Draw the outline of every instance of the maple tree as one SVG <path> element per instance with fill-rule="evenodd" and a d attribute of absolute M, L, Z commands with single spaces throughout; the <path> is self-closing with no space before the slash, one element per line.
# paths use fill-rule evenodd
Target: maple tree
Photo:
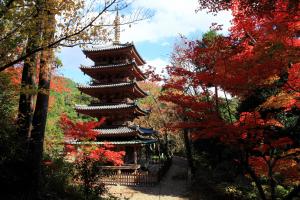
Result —
<path fill-rule="evenodd" d="M 97 122 L 96 121 L 84 122 L 74 122 L 68 118 L 64 113 L 60 119 L 60 125 L 64 132 L 65 136 L 65 149 L 66 157 L 69 157 L 71 159 L 75 159 L 74 164 L 77 171 L 74 177 L 83 183 L 83 191 L 88 198 L 92 193 L 97 195 L 101 194 L 105 191 L 104 186 L 99 179 L 102 174 L 100 166 L 105 164 L 114 165 L 122 165 L 125 152 L 123 151 L 114 151 L 114 146 L 109 143 L 102 145 L 93 145 L 91 142 L 97 140 L 97 135 L 102 134 L 93 129 L 104 123 L 104 119 Z M 70 141 L 86 142 L 90 142 L 79 146 L 74 144 L 70 143 Z"/>
<path fill-rule="evenodd" d="M 231 9 L 233 16 L 233 25 L 228 36 L 217 35 L 213 32 L 206 33 L 202 40 L 192 41 L 183 38 L 182 43 L 175 47 L 173 57 L 173 65 L 167 68 L 169 76 L 164 86 L 165 90 L 160 99 L 178 104 L 177 111 L 184 119 L 171 125 L 176 128 L 189 129 L 194 140 L 215 138 L 237 152 L 238 162 L 255 183 L 262 199 L 276 199 L 275 189 L 277 184 L 295 187 L 285 198 L 290 200 L 299 190 L 299 143 L 297 131 L 299 127 L 299 120 L 297 116 L 299 112 L 299 31 L 299 4 L 295 1 L 253 1 L 241 0 L 239 1 L 199 1 L 202 8 L 207 8 L 214 12 L 225 9 Z M 229 95 L 238 98 L 240 102 L 238 110 L 238 120 L 234 122 L 234 117 L 229 107 Z M 270 194 L 264 190 L 260 177 L 267 176 Z M 229 119 L 224 119 L 220 112 L 220 107 L 223 103 L 227 109 Z M 298 119 L 293 125 L 288 125 L 288 116 L 292 115 Z M 282 183 L 275 178 L 278 173 L 287 180 Z M 221 27 L 216 25 L 212 27 L 215 31 Z"/>
<path fill-rule="evenodd" d="M 75 159 L 79 161 L 86 158 L 90 159 L 104 163 L 110 163 L 114 165 L 122 165 L 123 161 L 122 159 L 125 154 L 124 150 L 119 152 L 113 151 L 114 145 L 107 143 L 102 146 L 96 145 L 84 145 L 79 149 L 74 147 L 76 146 L 71 144 L 66 143 L 65 148 L 66 148 L 66 152 L 75 155 Z M 104 119 L 98 122 L 93 121 L 87 122 L 77 122 L 75 123 L 70 120 L 66 115 L 62 115 L 60 121 L 61 128 L 63 129 L 65 136 L 65 140 L 68 141 L 73 140 L 83 142 L 96 141 L 97 137 L 100 133 L 94 130 L 94 128 L 99 127 L 104 121 Z"/>

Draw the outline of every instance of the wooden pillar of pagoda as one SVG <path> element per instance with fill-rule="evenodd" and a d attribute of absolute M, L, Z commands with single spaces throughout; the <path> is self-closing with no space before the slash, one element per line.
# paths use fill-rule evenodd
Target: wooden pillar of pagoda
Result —
<path fill-rule="evenodd" d="M 137 164 L 137 158 L 138 160 L 137 155 L 137 148 L 138 147 L 134 146 L 133 155 L 133 160 L 134 164 Z"/>

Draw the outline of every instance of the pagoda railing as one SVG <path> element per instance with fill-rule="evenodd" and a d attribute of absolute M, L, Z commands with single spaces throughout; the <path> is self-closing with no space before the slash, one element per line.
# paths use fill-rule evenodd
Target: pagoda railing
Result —
<path fill-rule="evenodd" d="M 145 172 L 139 172 L 135 173 L 125 172 L 120 173 L 116 172 L 113 172 L 106 176 L 103 176 L 101 179 L 102 182 L 108 185 L 119 185 L 138 186 L 152 186 L 159 182 L 159 178 L 158 174 L 149 174 Z"/>
<path fill-rule="evenodd" d="M 166 174 L 172 163 L 172 159 L 168 159 L 159 165 L 159 168 L 157 172 L 153 173 L 145 171 L 137 172 L 138 171 L 132 172 L 131 172 L 120 170 L 115 170 L 120 168 L 112 168 L 108 166 L 107 167 L 106 169 L 110 169 L 111 171 L 105 175 L 101 177 L 101 181 L 106 184 L 109 185 L 118 185 L 139 186 L 152 186 L 160 182 L 160 181 L 165 174 Z M 128 167 L 126 168 L 127 167 L 124 168 L 128 169 Z M 129 168 L 132 169 L 134 168 Z"/>

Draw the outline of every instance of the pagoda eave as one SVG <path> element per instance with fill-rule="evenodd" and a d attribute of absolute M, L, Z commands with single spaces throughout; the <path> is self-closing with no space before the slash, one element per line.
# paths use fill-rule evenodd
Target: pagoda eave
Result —
<path fill-rule="evenodd" d="M 82 142 L 72 141 L 66 142 L 67 144 L 78 145 L 104 145 L 108 144 L 117 145 L 122 145 L 126 146 L 135 145 L 141 145 L 152 144 L 157 142 L 157 139 L 135 139 L 137 140 L 120 141 L 86 141 Z"/>
<path fill-rule="evenodd" d="M 107 75 L 116 74 L 116 73 L 124 75 L 129 75 L 133 73 L 133 74 L 137 81 L 145 80 L 146 78 L 145 76 L 137 66 L 135 62 L 130 62 L 132 63 L 120 64 L 105 66 L 94 66 L 90 67 L 86 66 L 82 66 L 80 67 L 81 71 L 95 79 L 98 80 L 100 76 Z"/>
<path fill-rule="evenodd" d="M 151 128 L 146 128 L 134 125 L 135 126 L 127 126 L 113 127 L 107 128 L 93 129 L 98 133 L 97 137 L 100 138 L 111 138 L 134 137 L 138 137 L 142 138 L 146 136 L 150 136 L 157 133 L 156 131 Z"/>
<path fill-rule="evenodd" d="M 108 134 L 104 134 L 100 132 L 98 136 L 97 134 L 97 138 L 101 139 L 102 138 L 122 138 L 135 137 L 139 134 L 136 130 L 135 132 L 123 133 L 116 134 L 114 133 L 109 134 L 108 132 Z"/>
<path fill-rule="evenodd" d="M 138 135 L 139 133 L 139 131 L 133 128 L 128 127 L 124 126 L 125 127 L 120 126 L 122 127 L 112 128 L 108 128 L 94 129 L 94 131 L 98 132 L 97 138 L 114 137 L 112 138 L 120 137 L 133 137 Z"/>
<path fill-rule="evenodd" d="M 83 52 L 87 57 L 96 62 L 100 58 L 106 57 L 117 54 L 121 55 L 122 54 L 128 54 L 128 52 L 134 57 L 137 64 L 138 65 L 142 65 L 146 64 L 146 63 L 139 54 L 133 44 L 127 43 L 129 44 L 123 44 L 115 45 L 104 47 L 91 49 L 87 49 L 83 50 Z"/>
<path fill-rule="evenodd" d="M 135 112 L 131 110 L 125 110 L 107 111 L 95 111 L 81 110 L 77 110 L 76 108 L 77 113 L 83 114 L 86 115 L 97 118 L 101 118 L 103 117 L 107 119 L 121 119 L 132 120 L 137 117 L 144 116 L 146 116 L 146 113 L 139 112 Z"/>
<path fill-rule="evenodd" d="M 111 119 L 118 119 L 116 118 L 123 119 L 131 119 L 135 117 L 144 116 L 148 114 L 147 112 L 141 109 L 137 106 L 136 105 L 124 104 L 120 104 L 122 105 L 117 105 L 97 106 L 79 106 L 75 107 L 75 109 L 78 113 L 88 115 L 90 116 L 99 118 L 103 117 Z"/>
<path fill-rule="evenodd" d="M 145 65 L 146 63 L 139 54 L 134 45 L 132 45 L 133 49 L 133 53 L 134 55 L 137 59 L 137 61 L 135 61 L 139 64 L 137 65 Z M 139 61 L 141 62 L 138 62 Z"/>
<path fill-rule="evenodd" d="M 133 99 L 146 97 L 148 94 L 143 91 L 135 82 L 131 82 L 133 83 L 122 83 L 105 85 L 98 86 L 100 85 L 92 86 L 78 86 L 78 89 L 82 92 L 89 95 L 97 98 L 101 98 L 103 95 L 114 96 L 120 98 L 129 98 Z"/>

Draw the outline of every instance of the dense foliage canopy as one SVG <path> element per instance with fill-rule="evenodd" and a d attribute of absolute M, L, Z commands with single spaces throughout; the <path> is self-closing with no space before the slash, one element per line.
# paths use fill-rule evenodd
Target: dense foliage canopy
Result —
<path fill-rule="evenodd" d="M 160 98 L 178 105 L 177 112 L 184 116 L 183 120 L 173 123 L 172 127 L 187 129 L 191 132 L 194 141 L 199 140 L 215 139 L 223 144 L 234 153 L 233 158 L 242 168 L 244 173 L 250 176 L 254 182 L 262 199 L 276 199 L 276 187 L 281 184 L 287 188 L 295 187 L 285 198 L 290 200 L 299 190 L 299 132 L 299 74 L 299 52 L 300 42 L 299 38 L 300 22 L 299 4 L 295 1 L 200 1 L 200 9 L 207 8 L 213 13 L 224 9 L 231 9 L 233 16 L 233 24 L 228 36 L 217 35 L 220 26 L 214 25 L 211 32 L 206 33 L 201 40 L 191 41 L 183 38 L 181 43 L 175 47 L 173 55 L 173 64 L 167 68 L 169 76 L 164 86 L 164 91 Z M 232 113 L 230 105 L 233 98 L 240 101 L 237 113 Z M 227 118 L 222 112 L 221 108 L 226 108 Z M 262 177 L 267 178 L 267 183 L 262 182 Z"/>

